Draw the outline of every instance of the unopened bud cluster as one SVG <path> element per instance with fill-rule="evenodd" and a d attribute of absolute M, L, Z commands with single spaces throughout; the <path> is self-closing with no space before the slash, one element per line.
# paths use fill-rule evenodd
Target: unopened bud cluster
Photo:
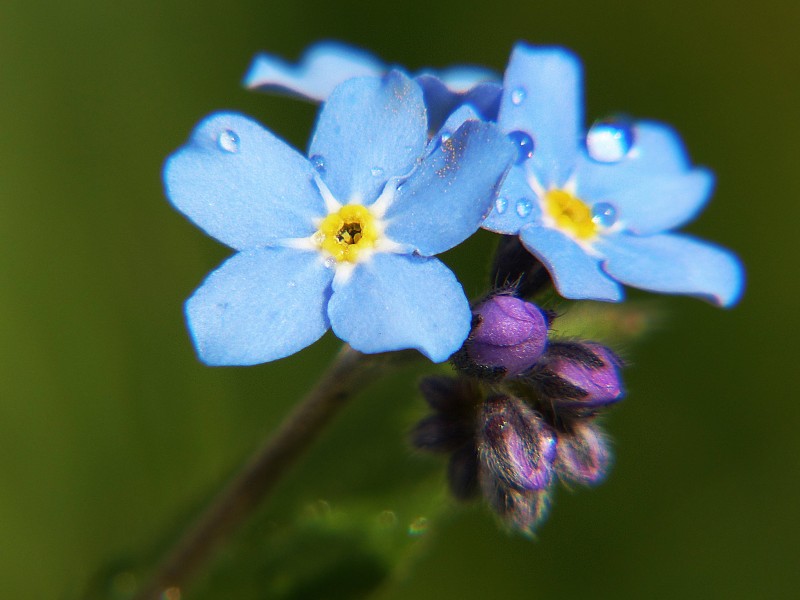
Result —
<path fill-rule="evenodd" d="M 555 340 L 550 328 L 555 316 L 515 294 L 517 288 L 511 287 L 495 293 L 474 306 L 472 333 L 452 361 L 459 375 L 428 377 L 421 382 L 420 390 L 434 412 L 415 426 L 411 441 L 418 449 L 449 454 L 448 479 L 451 491 L 460 500 L 482 495 L 509 528 L 531 535 L 547 515 L 558 480 L 567 485 L 594 485 L 604 480 L 612 460 L 608 441 L 597 417 L 624 396 L 620 375 L 621 361 L 608 347 L 595 342 Z"/>

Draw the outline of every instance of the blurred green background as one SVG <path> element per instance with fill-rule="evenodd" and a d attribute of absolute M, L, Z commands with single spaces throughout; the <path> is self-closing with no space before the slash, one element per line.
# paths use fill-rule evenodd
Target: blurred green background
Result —
<path fill-rule="evenodd" d="M 425 410 L 414 381 L 430 368 L 410 369 L 364 390 L 184 598 L 631 598 L 800 598 L 800 425 L 797 292 L 800 155 L 800 4 L 793 2 L 613 2 L 535 1 L 371 3 L 306 1 L 282 2 L 192 0 L 47 2 L 0 0 L 0 598 L 125 598 L 191 516 L 291 407 L 339 345 L 330 337 L 289 359 L 252 368 L 205 368 L 197 362 L 182 323 L 182 301 L 229 252 L 176 214 L 164 200 L 159 171 L 166 156 L 184 142 L 195 123 L 213 109 L 236 109 L 253 116 L 295 145 L 304 149 L 316 110 L 300 102 L 246 92 L 239 84 L 252 56 L 261 49 L 293 59 L 310 43 L 323 38 L 346 40 L 411 69 L 471 62 L 502 70 L 514 41 L 568 45 L 585 60 L 588 119 L 619 111 L 670 122 L 682 133 L 695 162 L 710 166 L 719 177 L 715 199 L 690 231 L 738 250 L 748 269 L 748 290 L 739 307 L 727 312 L 687 298 L 663 298 L 665 325 L 629 350 L 628 398 L 607 420 L 618 452 L 609 481 L 595 490 L 562 491 L 536 542 L 505 534 L 484 507 L 456 507 L 445 495 L 442 461 L 409 451 L 404 433 Z M 480 293 L 492 237 L 484 233 L 445 257 L 472 295 Z"/>

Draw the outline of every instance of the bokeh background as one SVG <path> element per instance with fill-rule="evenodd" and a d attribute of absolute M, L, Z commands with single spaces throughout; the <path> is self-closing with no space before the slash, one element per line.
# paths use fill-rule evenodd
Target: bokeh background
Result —
<path fill-rule="evenodd" d="M 658 299 L 666 316 L 660 329 L 625 348 L 634 365 L 626 373 L 630 396 L 606 421 L 618 448 L 615 468 L 605 484 L 593 490 L 562 491 L 536 542 L 506 534 L 484 507 L 453 505 L 445 494 L 442 461 L 410 451 L 405 432 L 425 410 L 414 381 L 431 367 L 412 368 L 366 387 L 184 598 L 598 598 L 800 598 L 800 425 L 797 294 L 800 157 L 800 4 L 795 2 L 589 1 L 400 2 L 201 0 L 39 2 L 0 0 L 0 590 L 0 598 L 126 598 L 187 521 L 279 421 L 339 346 L 331 337 L 289 359 L 251 368 L 208 369 L 196 361 L 182 322 L 182 301 L 229 252 L 183 219 L 164 200 L 159 171 L 166 156 L 184 142 L 195 123 L 213 109 L 237 109 L 253 116 L 299 148 L 304 148 L 316 110 L 301 102 L 246 92 L 239 84 L 253 54 L 262 49 L 294 59 L 308 44 L 323 38 L 345 40 L 410 69 L 472 62 L 502 70 L 514 41 L 568 45 L 585 60 L 588 119 L 619 111 L 670 122 L 682 133 L 695 161 L 711 167 L 719 178 L 714 202 L 688 230 L 738 250 L 748 269 L 748 288 L 741 305 L 727 312 L 685 297 Z M 484 233 L 445 257 L 471 294 L 480 294 L 492 237 Z"/>

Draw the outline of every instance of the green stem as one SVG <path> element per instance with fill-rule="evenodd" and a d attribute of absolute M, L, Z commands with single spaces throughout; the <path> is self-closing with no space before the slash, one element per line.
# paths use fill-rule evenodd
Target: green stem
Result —
<path fill-rule="evenodd" d="M 345 345 L 317 383 L 284 420 L 277 430 L 266 441 L 199 517 L 185 532 L 156 569 L 150 579 L 140 590 L 134 600 L 158 600 L 179 597 L 181 589 L 186 586 L 211 557 L 215 549 L 230 536 L 261 503 L 288 469 L 313 443 L 324 428 L 353 396 L 353 390 L 363 389 L 365 383 L 379 375 L 392 364 L 405 357 L 406 353 L 364 355 Z"/>

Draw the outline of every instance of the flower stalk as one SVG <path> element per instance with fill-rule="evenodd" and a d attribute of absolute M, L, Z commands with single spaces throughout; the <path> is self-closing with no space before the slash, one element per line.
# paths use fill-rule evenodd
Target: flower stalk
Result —
<path fill-rule="evenodd" d="M 180 597 L 180 592 L 212 557 L 214 552 L 261 504 L 281 478 L 294 463 L 314 442 L 325 428 L 354 395 L 354 390 L 362 390 L 365 385 L 410 356 L 411 351 L 369 355 L 361 354 L 345 344 L 316 384 L 287 416 L 278 428 L 252 456 L 198 518 L 190 525 L 157 567 L 148 581 L 140 590 L 134 600 L 159 600 L 163 598 Z"/>

